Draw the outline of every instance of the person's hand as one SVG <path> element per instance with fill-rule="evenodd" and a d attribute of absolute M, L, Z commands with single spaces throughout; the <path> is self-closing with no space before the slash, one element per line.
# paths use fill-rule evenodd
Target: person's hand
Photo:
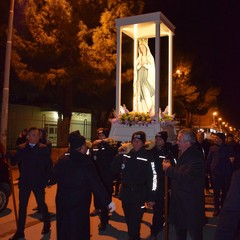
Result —
<path fill-rule="evenodd" d="M 153 202 L 149 201 L 148 203 L 147 201 L 147 207 L 149 208 L 153 208 L 155 204 L 155 202 Z"/>
<path fill-rule="evenodd" d="M 92 144 L 92 147 L 94 147 L 100 144 L 103 140 L 97 139 L 99 140 L 95 140 Z"/>
<path fill-rule="evenodd" d="M 171 165 L 170 161 L 168 160 L 163 160 L 162 164 L 163 170 L 164 171 L 166 171 Z"/>
<path fill-rule="evenodd" d="M 116 206 L 114 202 L 112 201 L 108 206 L 110 212 L 112 212 L 116 210 Z"/>
<path fill-rule="evenodd" d="M 229 159 L 232 164 L 233 164 L 235 160 L 234 156 L 230 156 Z"/>

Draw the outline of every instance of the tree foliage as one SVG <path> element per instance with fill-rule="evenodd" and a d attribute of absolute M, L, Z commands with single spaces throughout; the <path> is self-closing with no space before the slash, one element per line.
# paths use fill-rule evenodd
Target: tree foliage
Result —
<path fill-rule="evenodd" d="M 98 93 L 102 91 L 108 96 L 107 92 L 114 87 L 115 81 L 116 49 L 116 40 L 115 19 L 141 13 L 144 5 L 142 0 L 60 0 L 18 0 L 16 8 L 15 27 L 13 40 L 12 63 L 15 71 L 19 79 L 37 87 L 41 91 L 47 102 L 51 102 L 58 106 L 58 111 L 63 114 L 63 117 L 69 125 L 73 103 L 82 103 L 79 107 L 93 107 L 98 108 L 101 101 L 97 101 L 103 97 Z M 68 127 L 65 126 L 66 131 L 68 134 Z M 95 99 L 94 104 L 92 99 Z"/>
<path fill-rule="evenodd" d="M 176 65 L 176 69 L 173 75 L 173 79 L 174 83 L 173 94 L 176 102 L 180 103 L 185 113 L 186 123 L 190 127 L 192 119 L 191 118 L 192 114 L 199 114 L 201 115 L 206 113 L 210 107 L 216 105 L 217 97 L 220 93 L 220 89 L 215 87 L 207 89 L 203 92 L 200 91 L 197 86 L 192 84 L 193 81 L 191 71 L 192 67 L 190 63 L 186 61 L 181 61 Z"/>
<path fill-rule="evenodd" d="M 17 9 L 19 14 L 17 21 L 21 23 L 16 26 L 13 43 L 13 55 L 12 60 L 14 68 L 20 80 L 27 81 L 43 89 L 50 84 L 54 86 L 63 86 L 69 82 L 77 86 L 77 90 L 93 90 L 92 86 L 101 86 L 107 82 L 111 87 L 115 82 L 114 74 L 116 58 L 116 42 L 115 19 L 121 17 L 127 16 L 141 12 L 143 8 L 143 1 L 94 1 L 87 0 L 83 1 L 51 0 L 46 1 L 26 0 L 19 0 Z"/>

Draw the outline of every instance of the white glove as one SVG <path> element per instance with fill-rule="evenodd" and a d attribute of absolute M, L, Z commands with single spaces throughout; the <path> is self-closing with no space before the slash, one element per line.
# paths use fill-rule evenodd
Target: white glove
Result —
<path fill-rule="evenodd" d="M 112 212 L 116 210 L 116 206 L 114 202 L 112 201 L 108 206 L 110 212 Z"/>

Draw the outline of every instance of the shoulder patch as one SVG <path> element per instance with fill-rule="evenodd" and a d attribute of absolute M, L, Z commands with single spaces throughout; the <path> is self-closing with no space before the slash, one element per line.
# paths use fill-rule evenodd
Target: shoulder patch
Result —
<path fill-rule="evenodd" d="M 24 143 L 19 145 L 18 147 L 19 149 L 23 149 L 27 146 L 27 142 Z"/>

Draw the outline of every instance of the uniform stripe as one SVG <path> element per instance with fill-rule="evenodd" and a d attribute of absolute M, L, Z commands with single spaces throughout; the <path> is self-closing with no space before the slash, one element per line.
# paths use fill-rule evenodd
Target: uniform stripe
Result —
<path fill-rule="evenodd" d="M 148 159 L 144 158 L 137 157 L 136 159 L 139 160 L 144 161 L 148 161 Z"/>
<path fill-rule="evenodd" d="M 156 191 L 157 189 L 157 173 L 155 169 L 155 163 L 153 162 L 151 162 L 152 172 L 153 172 L 152 187 L 152 191 Z"/>

